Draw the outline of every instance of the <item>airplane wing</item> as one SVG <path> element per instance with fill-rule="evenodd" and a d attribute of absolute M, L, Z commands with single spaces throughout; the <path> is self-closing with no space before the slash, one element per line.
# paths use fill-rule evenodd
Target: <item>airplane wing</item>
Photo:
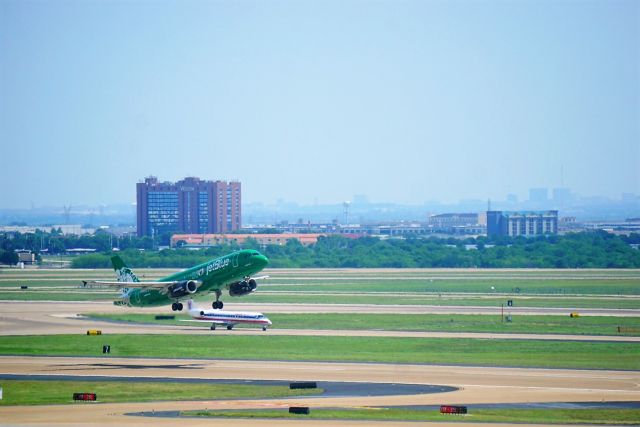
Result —
<path fill-rule="evenodd" d="M 111 287 L 122 288 L 124 287 L 129 288 L 141 288 L 164 289 L 175 284 L 183 283 L 184 281 L 153 282 L 152 281 L 140 282 L 130 282 L 108 281 L 83 281 L 83 287 L 86 287 L 90 285 L 95 285 Z M 198 287 L 202 286 L 202 282 L 196 281 Z"/>

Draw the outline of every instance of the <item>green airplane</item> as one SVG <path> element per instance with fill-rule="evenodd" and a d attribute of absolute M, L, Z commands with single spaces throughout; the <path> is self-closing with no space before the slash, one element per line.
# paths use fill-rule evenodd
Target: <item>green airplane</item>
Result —
<path fill-rule="evenodd" d="M 140 281 L 130 268 L 129 269 L 118 255 L 113 256 L 111 260 L 117 276 L 117 281 L 83 281 L 84 286 L 93 285 L 118 287 L 121 291 L 120 298 L 113 303 L 117 305 L 142 307 L 151 306 L 159 306 L 172 303 L 172 311 L 180 311 L 184 308 L 181 299 L 191 299 L 195 293 L 215 293 L 216 299 L 212 304 L 213 309 L 222 309 L 224 305 L 220 299 L 223 289 L 227 288 L 230 296 L 239 296 L 249 294 L 257 288 L 257 280 L 264 279 L 269 276 L 250 277 L 262 270 L 268 263 L 268 258 L 255 250 L 240 250 L 195 266 L 152 282 L 148 281 Z"/>

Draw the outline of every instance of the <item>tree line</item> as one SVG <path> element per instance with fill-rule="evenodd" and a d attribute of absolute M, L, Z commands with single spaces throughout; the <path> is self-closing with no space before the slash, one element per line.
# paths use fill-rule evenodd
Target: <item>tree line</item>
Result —
<path fill-rule="evenodd" d="M 296 240 L 289 240 L 286 245 L 262 245 L 250 238 L 243 245 L 227 244 L 199 250 L 177 249 L 153 250 L 153 240 L 148 237 L 141 238 L 133 237 L 117 238 L 103 231 L 99 231 L 94 235 L 63 235 L 59 232 L 47 233 L 39 231 L 35 233 L 12 233 L 0 234 L 0 264 L 15 264 L 18 258 L 14 251 L 18 249 L 30 250 L 38 255 L 44 249 L 51 254 L 62 253 L 71 248 L 94 248 L 97 253 L 75 257 L 71 265 L 76 268 L 109 268 L 113 246 L 118 246 L 122 257 L 131 267 L 160 267 L 185 268 L 242 248 L 260 250 L 269 258 L 271 267 L 357 268 L 362 267 L 379 268 L 435 267 L 446 268 L 460 267 L 475 268 L 640 268 L 640 250 L 632 248 L 629 244 L 640 244 L 640 234 L 617 236 L 603 231 L 575 233 L 559 236 L 542 236 L 533 238 L 515 237 L 490 238 L 484 237 L 463 239 L 447 238 L 432 238 L 381 239 L 374 237 L 349 238 L 338 235 L 321 236 L 315 245 L 305 246 Z"/>
<path fill-rule="evenodd" d="M 127 249 L 132 248 L 149 250 L 153 248 L 154 243 L 151 237 L 144 237 L 140 238 L 135 236 L 117 237 L 103 230 L 98 230 L 92 235 L 64 235 L 60 230 L 49 232 L 38 230 L 34 233 L 0 233 L 0 249 L 6 251 L 25 250 L 29 250 L 37 254 L 43 253 L 56 254 L 64 253 L 69 249 L 78 248 L 93 249 L 97 252 L 109 252 L 115 247 L 122 249 Z"/>
<path fill-rule="evenodd" d="M 242 246 L 227 244 L 196 251 L 185 249 L 146 251 L 127 249 L 119 253 L 130 267 L 161 267 L 186 268 L 241 248 L 261 250 L 270 260 L 270 267 L 279 268 L 512 268 L 640 268 L 640 250 L 632 248 L 629 243 L 640 243 L 640 235 L 636 234 L 624 238 L 604 232 L 583 232 L 560 236 L 503 238 L 491 240 L 484 237 L 463 240 L 431 238 L 381 239 L 374 237 L 363 237 L 355 239 L 334 235 L 320 237 L 315 245 L 305 246 L 296 240 L 290 240 L 284 245 L 261 245 L 255 240 L 249 239 Z M 97 253 L 75 257 L 71 265 L 76 268 L 109 268 L 111 253 Z"/>

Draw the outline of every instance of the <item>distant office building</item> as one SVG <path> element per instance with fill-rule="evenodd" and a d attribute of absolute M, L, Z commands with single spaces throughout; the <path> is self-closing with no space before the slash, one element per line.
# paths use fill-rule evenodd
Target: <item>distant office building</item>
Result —
<path fill-rule="evenodd" d="M 167 182 L 158 182 L 157 178 L 152 176 L 137 184 L 137 233 L 139 237 L 169 233 L 223 233 L 239 230 L 241 226 L 241 182 L 205 181 L 195 177 L 188 177 L 175 183 Z"/>
<path fill-rule="evenodd" d="M 478 225 L 480 225 L 486 228 L 487 224 L 487 212 L 485 211 L 478 213 Z"/>
<path fill-rule="evenodd" d="M 301 244 L 306 246 L 317 243 L 319 237 L 325 234 L 311 234 L 305 233 L 301 234 L 295 233 L 281 233 L 279 234 L 176 234 L 171 237 L 171 247 L 177 247 L 182 246 L 194 248 L 217 246 L 225 243 L 244 244 L 248 239 L 252 239 L 261 245 L 277 245 L 282 246 L 286 244 L 288 240 L 298 240 Z"/>
<path fill-rule="evenodd" d="M 559 218 L 558 225 L 558 234 L 566 234 L 572 232 L 578 232 L 584 230 L 584 225 L 580 222 L 578 222 L 576 217 L 570 216 L 572 217 L 563 217 Z"/>
<path fill-rule="evenodd" d="M 546 188 L 531 188 L 529 191 L 529 201 L 532 202 L 546 202 L 548 199 L 548 189 Z"/>
<path fill-rule="evenodd" d="M 550 211 L 505 212 L 503 211 L 487 211 L 487 236 L 533 236 L 553 234 L 558 234 L 558 210 L 552 210 Z"/>
<path fill-rule="evenodd" d="M 0 226 L 0 233 L 34 233 L 38 230 L 49 233 L 58 231 L 63 235 L 75 235 L 94 234 L 96 230 L 95 228 L 85 228 L 80 225 L 60 224 L 62 225 L 33 226 Z"/>
<path fill-rule="evenodd" d="M 622 235 L 628 235 L 632 233 L 640 233 L 640 218 L 629 218 L 622 221 L 591 221 L 583 223 L 584 229 L 589 231 L 600 230 L 613 234 Z"/>
<path fill-rule="evenodd" d="M 445 213 L 443 214 L 431 215 L 428 220 L 428 224 L 438 229 L 450 228 L 458 226 L 470 226 L 479 224 L 479 215 L 476 213 Z"/>

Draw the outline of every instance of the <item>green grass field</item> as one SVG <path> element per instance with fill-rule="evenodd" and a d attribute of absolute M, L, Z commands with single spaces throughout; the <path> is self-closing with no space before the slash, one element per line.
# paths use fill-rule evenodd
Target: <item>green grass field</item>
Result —
<path fill-rule="evenodd" d="M 462 306 L 488 306 L 499 307 L 504 304 L 510 299 L 514 301 L 516 307 L 596 308 L 631 309 L 640 309 L 640 298 L 634 297 L 600 297 L 590 296 L 586 297 L 554 296 L 540 297 L 486 294 L 468 295 L 448 293 L 438 294 L 421 294 L 415 293 L 403 295 L 399 294 L 388 295 L 377 293 L 350 294 L 330 293 L 281 292 L 277 293 L 273 292 L 265 293 L 259 288 L 258 292 L 241 299 L 234 299 L 230 302 L 265 303 L 313 304 L 368 304 L 409 305 Z"/>
<path fill-rule="evenodd" d="M 286 386 L 249 385 L 241 384 L 217 384 L 174 382 L 133 382 L 111 381 L 60 381 L 4 380 L 0 379 L 0 385 L 3 389 L 3 398 L 0 402 L 0 406 L 17 405 L 37 405 L 73 403 L 73 393 L 96 393 L 98 401 L 103 403 L 122 402 L 139 402 L 169 400 L 199 400 L 249 398 L 270 398 L 300 396 L 322 393 L 322 389 L 304 390 L 291 390 Z"/>
<path fill-rule="evenodd" d="M 599 280 L 591 279 L 524 279 L 505 277 L 498 279 L 472 279 L 462 280 L 446 278 L 421 280 L 401 278 L 393 279 L 385 277 L 381 280 L 364 280 L 356 282 L 335 279 L 329 284 L 325 278 L 322 282 L 312 281 L 301 283 L 283 284 L 281 280 L 275 279 L 264 286 L 265 290 L 294 292 L 292 291 L 345 292 L 414 292 L 437 293 L 460 292 L 487 293 L 492 292 L 531 295 L 580 295 L 584 294 L 607 295 L 640 295 L 640 279 L 603 279 Z"/>
<path fill-rule="evenodd" d="M 180 414 L 184 416 L 201 417 L 247 418 L 266 419 L 321 419 L 344 420 L 420 421 L 461 422 L 525 423 L 574 424 L 638 425 L 640 421 L 640 412 L 636 409 L 473 409 L 466 415 L 452 415 L 440 414 L 438 410 L 419 410 L 387 408 L 359 408 L 357 409 L 311 409 L 309 415 L 301 415 L 289 414 L 286 409 L 245 410 L 195 411 L 185 411 Z"/>
<path fill-rule="evenodd" d="M 640 299 L 620 297 L 616 298 L 604 298 L 587 297 L 583 298 L 567 297 L 547 297 L 543 298 L 527 297 L 470 295 L 462 298 L 458 295 L 444 294 L 440 297 L 428 295 L 409 294 L 405 296 L 364 294 L 360 295 L 340 295 L 336 294 L 318 295 L 312 295 L 301 293 L 264 294 L 259 289 L 258 293 L 238 298 L 223 298 L 229 308 L 235 303 L 258 304 L 265 303 L 308 304 L 345 304 L 400 305 L 467 306 L 499 307 L 509 299 L 513 299 L 517 307 L 538 307 L 567 308 L 567 312 L 588 308 L 627 309 L 640 309 Z M 118 293 L 101 290 L 70 290 L 64 289 L 56 290 L 32 288 L 25 290 L 16 289 L 0 291 L 0 300 L 19 301 L 108 301 L 117 298 Z M 213 297 L 209 295 L 202 295 L 195 298 L 196 302 L 205 307 L 209 307 Z"/>
<path fill-rule="evenodd" d="M 96 336 L 74 335 L 42 336 L 10 336 L 0 337 L 0 355 L 40 355 L 99 356 L 103 345 L 111 345 L 111 357 L 130 357 L 188 358 L 315 361 L 404 363 L 488 366 L 497 366 L 640 370 L 640 344 L 615 342 L 595 342 L 524 340 L 430 338 L 342 337 L 286 336 L 265 335 L 253 336 L 223 336 L 212 334 L 210 336 L 194 335 L 108 335 Z"/>
<path fill-rule="evenodd" d="M 518 307 L 558 307 L 574 309 L 595 308 L 640 309 L 640 270 L 512 270 L 422 269 L 272 269 L 265 271 L 271 278 L 261 283 L 256 294 L 236 299 L 226 298 L 226 302 L 255 303 L 369 304 L 463 306 L 499 306 L 512 298 Z M 113 279 L 113 270 L 33 269 L 0 269 L 0 300 L 31 301 L 103 301 L 117 298 L 115 290 L 102 288 L 84 289 L 79 287 L 83 279 Z M 137 269 L 138 275 L 145 280 L 154 280 L 176 271 L 172 269 Z M 201 295 L 196 300 L 210 302 L 212 295 Z M 19 286 L 28 286 L 28 290 L 21 290 Z"/>
<path fill-rule="evenodd" d="M 238 298 L 225 298 L 225 303 L 276 303 L 299 304 L 368 304 L 458 306 L 489 306 L 498 307 L 509 299 L 514 300 L 517 307 L 548 307 L 565 308 L 569 310 L 585 308 L 640 309 L 640 298 L 634 297 L 604 297 L 598 298 L 593 296 L 584 298 L 561 296 L 553 297 L 549 296 L 545 297 L 501 296 L 446 294 L 440 296 L 428 294 L 384 295 L 371 293 L 359 294 L 309 294 L 304 292 L 288 293 L 262 293 L 259 289 L 257 293 Z M 4 288 L 6 290 L 0 290 L 0 300 L 23 301 L 98 301 L 113 300 L 118 296 L 117 292 L 105 290 L 93 290 L 37 288 L 30 288 L 26 290 Z M 213 297 L 209 295 L 201 295 L 194 299 L 204 307 L 208 307 Z"/>
<path fill-rule="evenodd" d="M 62 302 L 67 301 L 111 301 L 118 296 L 114 293 L 107 294 L 103 293 L 71 292 L 41 292 L 28 290 L 26 291 L 4 292 L 0 292 L 0 300 L 13 301 L 58 301 Z"/>
<path fill-rule="evenodd" d="M 640 317 L 586 317 L 572 318 L 568 316 L 540 316 L 512 315 L 512 322 L 504 322 L 500 316 L 482 315 L 394 314 L 355 314 L 345 313 L 291 314 L 275 313 L 267 315 L 273 323 L 272 329 L 315 329 L 338 330 L 342 329 L 361 330 L 416 331 L 453 332 L 527 333 L 548 334 L 607 335 L 640 335 Z M 176 320 L 155 320 L 154 314 L 104 314 L 90 313 L 85 316 L 96 319 L 116 320 L 126 322 L 156 324 L 169 324 L 183 326 L 195 326 L 195 323 L 180 321 L 190 319 L 186 314 L 176 315 Z M 628 332 L 618 334 L 618 326 L 626 328 Z M 199 326 L 207 326 L 204 322 Z M 238 324 L 236 328 L 243 326 Z"/>
<path fill-rule="evenodd" d="M 581 294 L 640 295 L 640 270 L 509 270 L 425 269 L 419 270 L 401 269 L 268 269 L 264 271 L 271 277 L 262 284 L 266 290 L 294 292 L 314 290 L 320 292 L 404 292 L 437 293 L 462 292 L 563 295 L 570 294 Z M 31 287 L 48 286 L 79 286 L 82 279 L 114 279 L 113 270 L 76 270 L 0 269 L 0 287 L 18 287 L 25 284 Z M 171 269 L 136 269 L 140 279 L 154 280 L 176 271 Z"/>

